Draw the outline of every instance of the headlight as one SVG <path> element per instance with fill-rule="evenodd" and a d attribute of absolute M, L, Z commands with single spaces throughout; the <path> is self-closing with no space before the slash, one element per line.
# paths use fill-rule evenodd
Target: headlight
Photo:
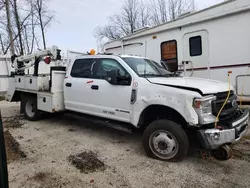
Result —
<path fill-rule="evenodd" d="M 212 113 L 212 104 L 211 104 L 213 100 L 216 100 L 216 97 L 212 95 L 201 98 L 195 98 L 193 104 L 195 110 L 199 117 L 199 123 L 202 124 L 206 124 L 213 123 L 215 120 L 215 118 Z"/>

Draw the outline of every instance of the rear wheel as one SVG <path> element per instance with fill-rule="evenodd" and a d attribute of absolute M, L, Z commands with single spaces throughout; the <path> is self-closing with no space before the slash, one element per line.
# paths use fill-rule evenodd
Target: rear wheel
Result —
<path fill-rule="evenodd" d="M 37 102 L 36 97 L 31 96 L 27 96 L 26 98 L 25 96 L 24 103 L 24 114 L 26 118 L 27 119 L 31 121 L 36 121 L 40 119 L 40 112 L 37 108 Z"/>
<path fill-rule="evenodd" d="M 152 123 L 148 126 L 144 132 L 143 137 L 143 145 L 146 152 L 148 156 L 154 158 L 166 161 L 181 161 L 187 154 L 189 146 L 188 138 L 185 132 L 180 125 L 168 120 L 160 120 Z"/>

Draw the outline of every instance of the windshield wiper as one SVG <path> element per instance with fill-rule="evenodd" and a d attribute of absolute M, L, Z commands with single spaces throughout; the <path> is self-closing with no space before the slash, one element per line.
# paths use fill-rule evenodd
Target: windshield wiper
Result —
<path fill-rule="evenodd" d="M 170 74 L 164 74 L 160 75 L 156 74 L 143 74 L 139 76 L 143 77 L 172 77 L 175 75 L 168 73 Z"/>
<path fill-rule="evenodd" d="M 144 77 L 148 76 L 151 77 L 149 76 L 154 77 L 161 77 L 161 75 L 153 74 L 143 74 L 140 76 Z"/>

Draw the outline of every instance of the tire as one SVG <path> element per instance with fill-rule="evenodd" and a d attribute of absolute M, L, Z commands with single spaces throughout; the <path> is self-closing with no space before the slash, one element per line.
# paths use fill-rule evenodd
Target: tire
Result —
<path fill-rule="evenodd" d="M 30 121 L 36 121 L 40 119 L 41 115 L 40 111 L 37 108 L 37 101 L 36 97 L 32 96 L 25 96 L 24 99 L 24 104 L 23 109 L 24 107 L 24 112 L 25 118 L 29 120 Z"/>
<path fill-rule="evenodd" d="M 143 146 L 146 153 L 149 157 L 160 160 L 167 161 L 175 162 L 182 161 L 185 156 L 187 155 L 189 147 L 189 141 L 187 135 L 180 125 L 168 120 L 157 120 L 149 125 L 145 130 L 143 134 Z"/>

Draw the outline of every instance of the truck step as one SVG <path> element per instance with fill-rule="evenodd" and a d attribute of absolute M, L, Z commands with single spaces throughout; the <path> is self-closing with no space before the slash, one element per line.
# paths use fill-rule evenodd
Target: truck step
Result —
<path fill-rule="evenodd" d="M 68 116 L 77 119 L 79 119 L 90 122 L 94 124 L 103 126 L 107 127 L 120 131 L 130 133 L 134 132 L 133 131 L 133 125 L 126 123 L 116 121 L 108 120 L 106 119 L 93 116 L 72 112 L 67 112 L 63 115 Z"/>

